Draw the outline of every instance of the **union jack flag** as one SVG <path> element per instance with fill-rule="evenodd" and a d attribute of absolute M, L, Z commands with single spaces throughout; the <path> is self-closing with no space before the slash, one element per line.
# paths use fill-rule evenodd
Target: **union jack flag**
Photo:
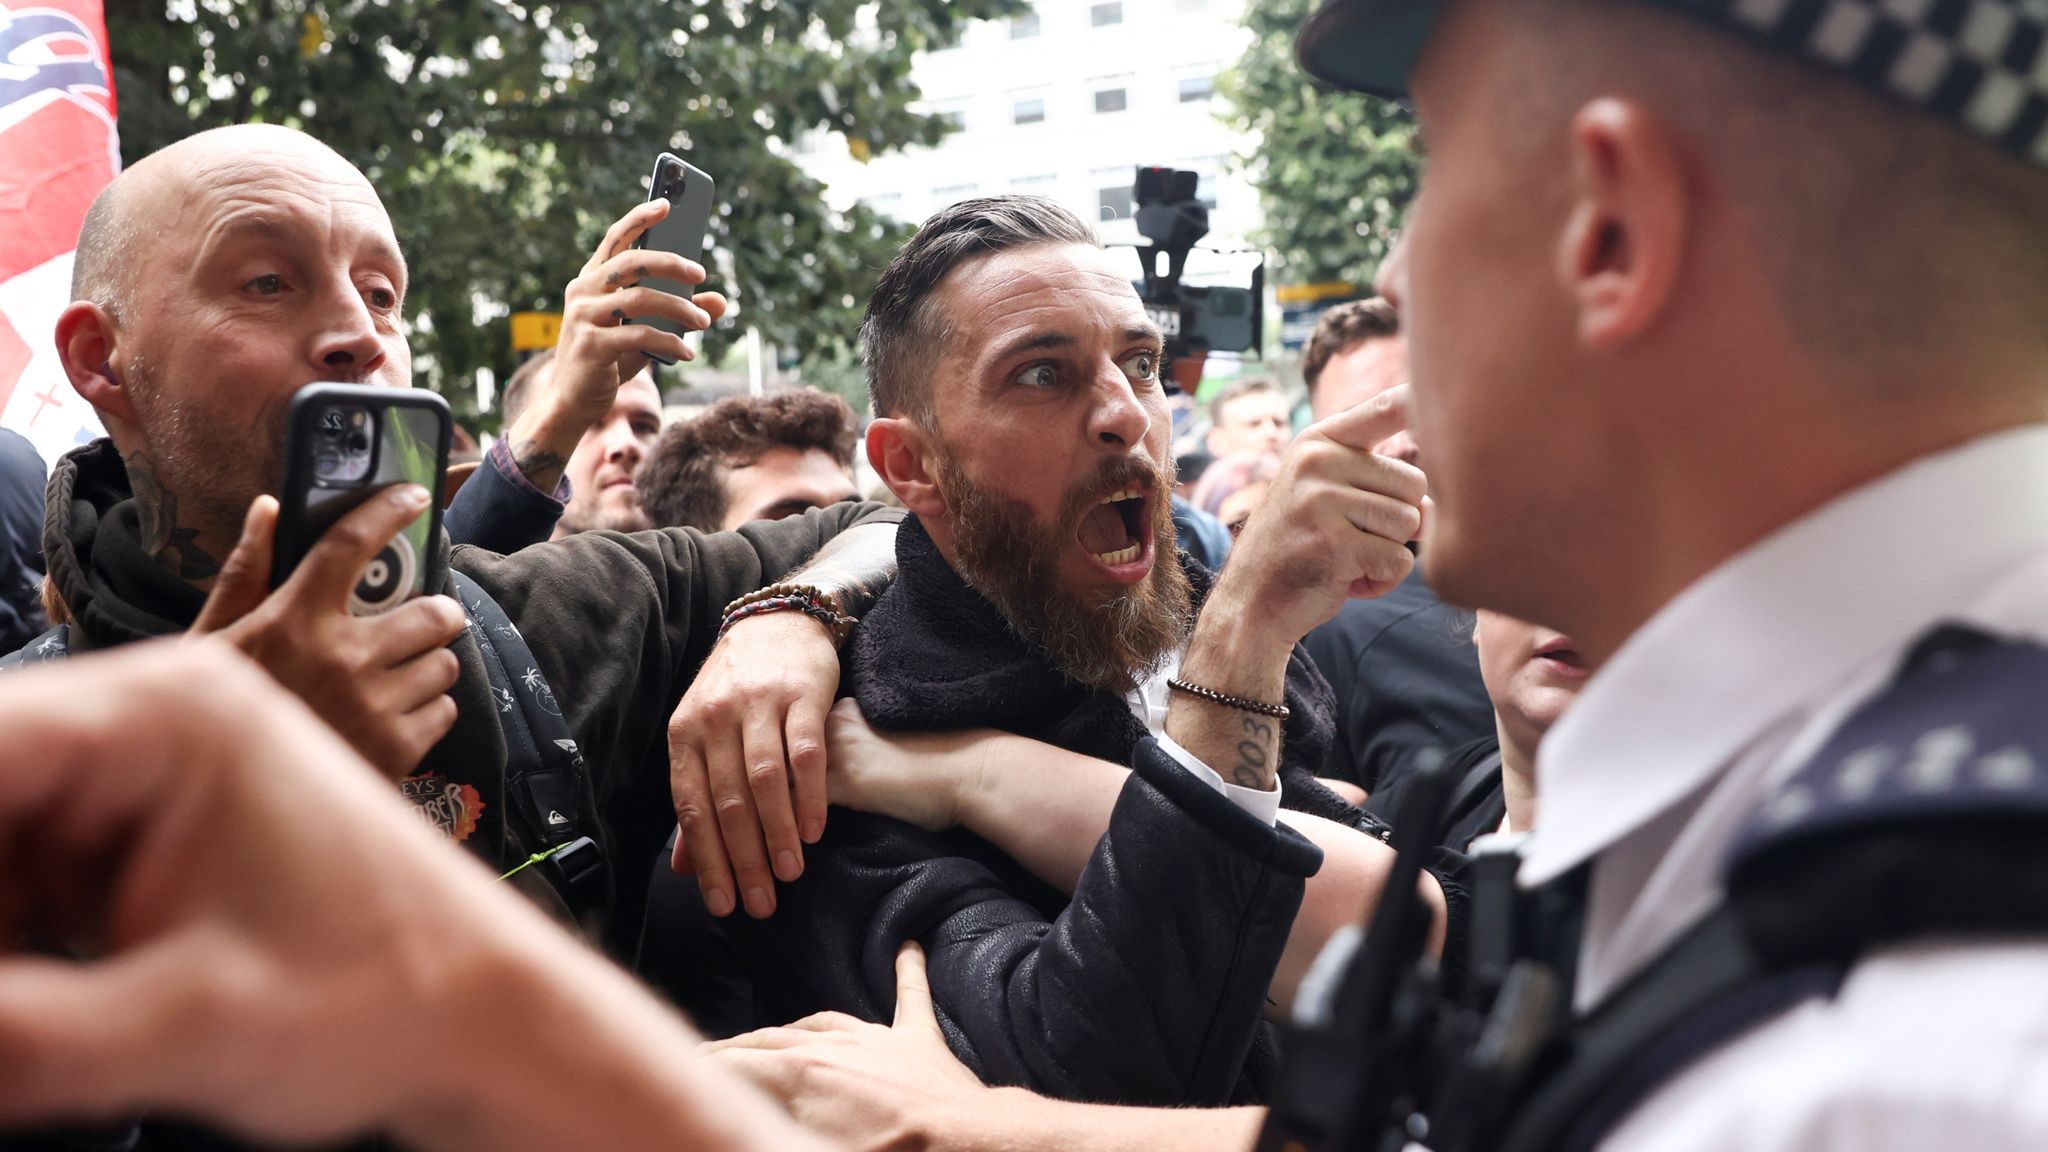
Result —
<path fill-rule="evenodd" d="M 72 391 L 58 363 L 52 335 L 57 315 L 68 302 L 72 255 L 81 221 L 92 199 L 120 170 L 115 97 L 100 0 L 0 0 L 0 424 L 22 432 L 48 458 L 101 434 L 92 409 Z"/>

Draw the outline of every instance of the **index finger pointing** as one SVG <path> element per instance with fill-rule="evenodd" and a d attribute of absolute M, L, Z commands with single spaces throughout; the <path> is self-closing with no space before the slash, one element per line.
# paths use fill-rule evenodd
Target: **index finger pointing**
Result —
<path fill-rule="evenodd" d="M 1370 452 L 1383 441 L 1408 428 L 1411 385 L 1405 383 L 1389 389 L 1357 405 L 1319 421 L 1304 431 L 1302 436 L 1325 439 L 1362 452 Z"/>

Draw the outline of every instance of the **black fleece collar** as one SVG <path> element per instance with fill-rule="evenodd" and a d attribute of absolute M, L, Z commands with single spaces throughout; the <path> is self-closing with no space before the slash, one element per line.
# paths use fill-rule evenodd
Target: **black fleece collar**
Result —
<path fill-rule="evenodd" d="M 846 658 L 849 688 L 871 723 L 882 729 L 907 731 L 994 727 L 1022 734 L 1123 763 L 1145 731 L 1120 694 L 1090 689 L 1066 677 L 1038 650 L 1018 637 L 998 610 L 951 567 L 914 514 L 903 521 L 896 536 L 897 578 L 849 641 Z M 1199 596 L 1207 592 L 1208 575 L 1183 557 Z"/>
<path fill-rule="evenodd" d="M 110 439 L 100 439 L 64 455 L 53 470 L 45 521 L 44 541 L 49 575 L 72 618 L 73 649 L 100 648 L 183 631 L 197 617 L 205 595 L 166 568 L 141 547 L 138 513 L 123 460 Z"/>
<path fill-rule="evenodd" d="M 850 638 L 844 654 L 845 692 L 857 699 L 868 721 L 883 730 L 926 731 L 989 727 L 1016 733 L 1101 759 L 1127 764 L 1147 731 L 1121 695 L 1087 688 L 1069 679 L 1011 630 L 999 611 L 948 564 L 915 514 L 903 520 L 896 537 L 898 576 Z M 1287 806 L 1351 824 L 1358 813 L 1312 779 L 1320 771 L 1334 732 L 1334 701 L 1329 686 L 1297 644 L 1288 668 L 1286 698 L 1293 715 L 1286 721 L 1282 771 Z M 1177 553 L 1190 581 L 1192 606 L 1198 612 L 1214 581 L 1207 569 L 1184 553 Z"/>

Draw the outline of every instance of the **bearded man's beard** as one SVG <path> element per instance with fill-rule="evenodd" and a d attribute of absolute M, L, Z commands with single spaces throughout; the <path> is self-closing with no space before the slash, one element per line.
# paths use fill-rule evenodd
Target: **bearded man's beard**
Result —
<path fill-rule="evenodd" d="M 1131 457 L 1114 458 L 1068 493 L 1058 516 L 1049 524 L 1036 521 L 1027 505 L 975 485 L 942 449 L 936 480 L 951 514 L 957 566 L 966 583 L 994 604 L 1017 636 L 1040 651 L 1066 677 L 1089 688 L 1125 693 L 1156 672 L 1166 656 L 1184 643 L 1193 625 L 1189 579 L 1178 561 L 1170 502 L 1172 477 Z M 1080 518 L 1111 493 L 1149 482 L 1155 564 L 1143 582 L 1111 593 L 1081 592 L 1064 587 L 1059 580 L 1060 559 L 1073 545 Z"/>

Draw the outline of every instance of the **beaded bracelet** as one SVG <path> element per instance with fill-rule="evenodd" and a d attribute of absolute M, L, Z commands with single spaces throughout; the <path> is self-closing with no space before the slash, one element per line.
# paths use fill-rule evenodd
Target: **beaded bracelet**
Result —
<path fill-rule="evenodd" d="M 1291 716 L 1291 711 L 1286 705 L 1275 705 L 1223 693 L 1171 677 L 1167 682 L 1170 689 L 1242 711 L 1284 720 Z"/>
<path fill-rule="evenodd" d="M 774 584 L 741 597 L 727 606 L 718 633 L 720 640 L 737 623 L 749 617 L 783 611 L 798 611 L 816 620 L 826 627 L 836 646 L 844 640 L 858 621 L 839 610 L 831 595 L 809 585 L 789 584 Z"/>

